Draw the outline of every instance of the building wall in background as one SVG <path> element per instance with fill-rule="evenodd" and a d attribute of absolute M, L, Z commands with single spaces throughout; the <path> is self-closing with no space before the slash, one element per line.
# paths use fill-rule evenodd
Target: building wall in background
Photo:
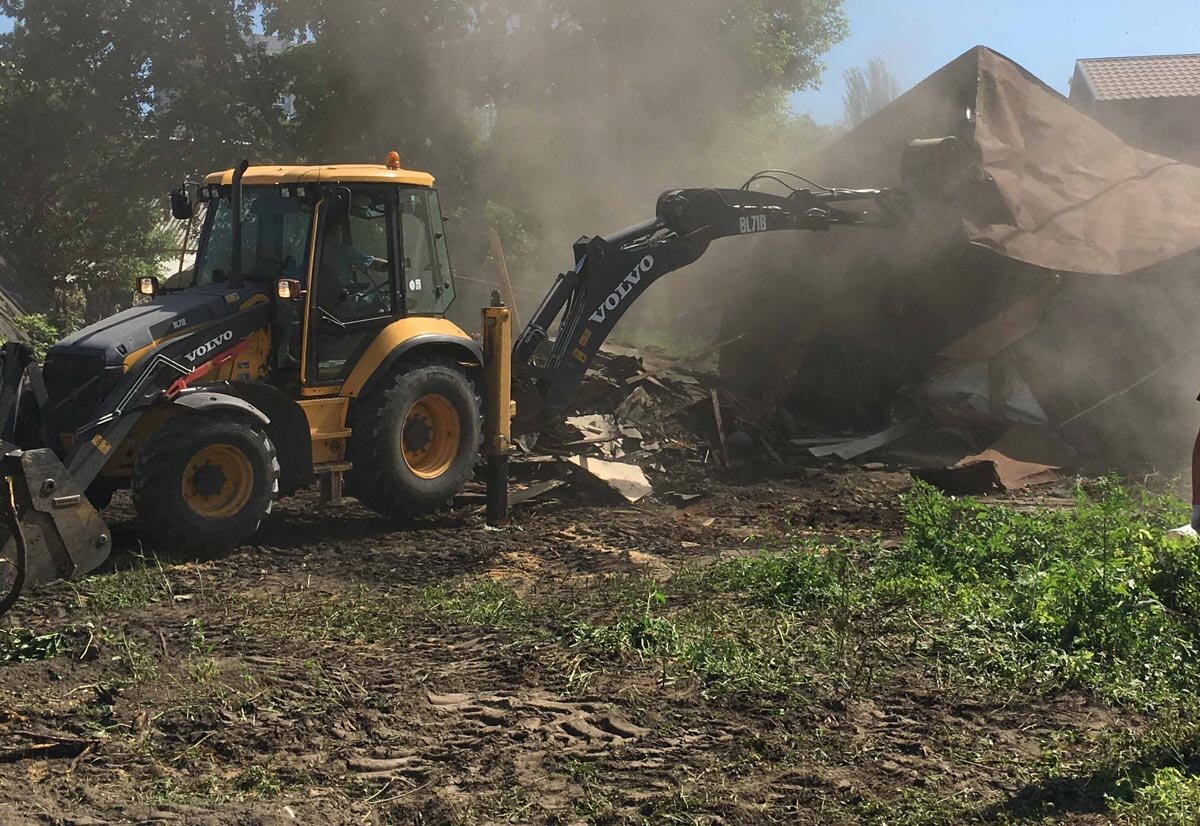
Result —
<path fill-rule="evenodd" d="M 1080 110 L 1090 115 L 1130 144 L 1141 149 L 1200 166 L 1200 55 L 1184 55 L 1084 60 L 1078 61 L 1071 85 L 1070 100 Z"/>

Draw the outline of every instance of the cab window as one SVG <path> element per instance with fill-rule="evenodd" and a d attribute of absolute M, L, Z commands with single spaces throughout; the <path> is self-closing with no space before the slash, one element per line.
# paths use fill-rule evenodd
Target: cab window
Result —
<path fill-rule="evenodd" d="M 395 294 L 388 218 L 390 213 L 386 191 L 381 188 L 368 190 L 344 190 L 336 197 L 327 200 L 328 213 L 324 219 L 316 278 L 315 304 L 318 316 L 314 319 L 316 366 L 315 382 L 333 382 L 345 378 L 359 353 L 378 331 L 378 323 L 385 323 L 394 313 Z"/>
<path fill-rule="evenodd" d="M 403 188 L 399 196 L 400 233 L 403 252 L 401 275 L 404 280 L 407 315 L 440 315 L 445 313 L 455 296 L 452 274 L 437 192 L 423 188 Z"/>
<path fill-rule="evenodd" d="M 249 281 L 272 282 L 279 278 L 299 279 L 302 275 L 311 226 L 312 206 L 297 199 L 284 198 L 276 187 L 244 187 L 242 207 L 242 274 Z M 228 280 L 233 235 L 231 207 L 227 199 L 209 203 L 206 212 L 206 240 L 195 274 L 194 285 L 221 283 Z"/>

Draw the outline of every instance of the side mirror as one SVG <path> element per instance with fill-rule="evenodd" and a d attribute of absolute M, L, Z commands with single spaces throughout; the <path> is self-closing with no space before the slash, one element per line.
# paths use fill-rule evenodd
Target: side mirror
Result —
<path fill-rule="evenodd" d="M 276 294 L 279 299 L 284 300 L 294 300 L 304 297 L 304 292 L 301 284 L 298 280 L 292 279 L 279 279 L 276 283 Z"/>
<path fill-rule="evenodd" d="M 173 217 L 178 220 L 188 220 L 192 218 L 194 214 L 194 207 L 186 189 L 182 187 L 170 192 L 171 208 Z"/>
<path fill-rule="evenodd" d="M 157 277 L 142 277 L 138 279 L 138 293 L 144 296 L 151 297 L 157 294 L 159 287 L 159 281 Z"/>

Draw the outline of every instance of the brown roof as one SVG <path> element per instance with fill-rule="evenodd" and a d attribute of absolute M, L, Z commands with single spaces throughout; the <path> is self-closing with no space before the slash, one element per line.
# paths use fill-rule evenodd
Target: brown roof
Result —
<path fill-rule="evenodd" d="M 1083 59 L 1077 62 L 1077 70 L 1083 77 L 1098 101 L 1200 96 L 1200 54 Z"/>

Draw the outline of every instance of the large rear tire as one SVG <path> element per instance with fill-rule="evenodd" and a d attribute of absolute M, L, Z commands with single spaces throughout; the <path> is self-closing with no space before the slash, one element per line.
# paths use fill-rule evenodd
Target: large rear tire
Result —
<path fill-rule="evenodd" d="M 350 493 L 378 514 L 397 519 L 412 519 L 448 508 L 472 476 L 479 457 L 481 437 L 480 403 L 469 377 L 456 365 L 439 361 L 418 362 L 400 370 L 389 385 L 358 401 L 354 417 L 348 455 L 353 465 L 347 481 Z"/>
<path fill-rule="evenodd" d="M 211 411 L 207 412 L 181 412 L 171 417 L 147 439 L 138 455 L 133 478 L 133 503 L 143 530 L 155 542 L 164 547 L 212 552 L 230 549 L 252 536 L 270 511 L 279 490 L 280 467 L 273 444 L 256 422 L 235 414 Z"/>

